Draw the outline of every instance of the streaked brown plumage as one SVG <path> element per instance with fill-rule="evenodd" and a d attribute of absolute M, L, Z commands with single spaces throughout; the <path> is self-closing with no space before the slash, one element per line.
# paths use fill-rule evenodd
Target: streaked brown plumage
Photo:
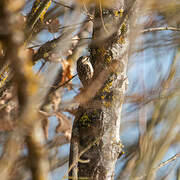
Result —
<path fill-rule="evenodd" d="M 92 79 L 94 72 L 92 65 L 90 61 L 90 58 L 87 56 L 81 56 L 77 61 L 77 73 L 81 82 L 85 88 L 86 87 L 87 87 L 90 82 L 91 78 Z"/>

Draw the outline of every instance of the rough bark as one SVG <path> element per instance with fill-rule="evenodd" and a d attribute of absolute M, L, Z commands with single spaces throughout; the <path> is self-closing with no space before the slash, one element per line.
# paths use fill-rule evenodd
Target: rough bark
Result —
<path fill-rule="evenodd" d="M 104 9 L 98 8 L 95 11 L 94 19 L 93 38 L 92 44 L 90 46 L 90 59 L 94 69 L 94 75 L 89 86 L 85 89 L 90 91 L 90 87 L 96 87 L 100 85 L 96 83 L 102 83 L 101 89 L 96 89 L 97 92 L 95 96 L 87 100 L 80 104 L 73 126 L 71 143 L 70 154 L 70 169 L 69 178 L 78 179 L 82 178 L 93 179 L 114 179 L 114 174 L 115 164 L 119 155 L 122 153 L 122 145 L 120 141 L 120 123 L 123 100 L 124 95 L 128 82 L 126 74 L 128 55 L 128 51 L 129 43 L 128 39 L 129 27 L 129 22 L 128 17 L 131 7 L 125 6 L 123 1 L 117 0 L 113 7 Z M 87 151 L 82 154 L 81 152 L 90 145 L 91 146 Z"/>

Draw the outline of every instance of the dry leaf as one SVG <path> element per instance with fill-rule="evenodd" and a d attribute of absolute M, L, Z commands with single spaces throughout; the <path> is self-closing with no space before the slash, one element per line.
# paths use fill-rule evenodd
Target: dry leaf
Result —
<path fill-rule="evenodd" d="M 71 134 L 72 124 L 69 119 L 69 118 L 62 114 L 63 113 L 58 112 L 57 114 L 56 112 L 56 116 L 59 122 L 59 123 L 56 128 L 56 133 L 57 133 L 61 132 L 66 138 L 66 139 L 70 140 L 71 138 Z"/>

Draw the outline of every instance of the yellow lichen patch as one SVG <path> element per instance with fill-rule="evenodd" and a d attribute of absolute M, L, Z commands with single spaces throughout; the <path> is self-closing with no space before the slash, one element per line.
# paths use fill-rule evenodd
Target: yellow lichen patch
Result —
<path fill-rule="evenodd" d="M 115 17 L 122 17 L 124 10 L 123 8 L 119 10 L 116 10 L 113 12 Z"/>
<path fill-rule="evenodd" d="M 101 99 L 105 99 L 105 95 L 103 95 L 102 94 Z"/>
<path fill-rule="evenodd" d="M 106 108 L 109 108 L 112 104 L 112 103 L 108 101 L 109 102 L 104 101 L 103 104 Z"/>
<path fill-rule="evenodd" d="M 112 100 L 113 102 L 116 98 L 113 94 L 112 96 Z"/>
<path fill-rule="evenodd" d="M 125 9 L 120 9 L 119 14 L 120 17 L 122 17 L 124 10 Z"/>
<path fill-rule="evenodd" d="M 125 40 L 123 36 L 120 36 L 119 41 L 118 39 L 118 43 L 123 44 L 125 43 Z"/>
<path fill-rule="evenodd" d="M 114 11 L 115 18 L 116 17 L 120 16 L 119 15 L 119 11 L 115 10 L 117 11 Z"/>
<path fill-rule="evenodd" d="M 49 52 L 48 54 L 47 52 L 43 54 L 43 57 L 46 58 L 49 56 Z"/>
<path fill-rule="evenodd" d="M 80 119 L 79 121 L 82 126 L 90 127 L 91 125 L 91 121 L 88 116 L 87 113 L 84 113 L 84 114 Z"/>
<path fill-rule="evenodd" d="M 105 63 L 109 64 L 112 60 L 112 58 L 109 54 L 108 50 L 105 49 L 105 47 L 102 47 L 97 49 L 97 54 L 102 57 L 102 58 L 105 62 Z"/>
<path fill-rule="evenodd" d="M 123 151 L 124 146 L 120 141 L 119 144 L 118 144 L 121 150 L 120 154 L 119 152 L 119 157 L 120 157 L 124 154 L 126 153 Z"/>
<path fill-rule="evenodd" d="M 6 83 L 7 82 L 10 71 L 8 64 L 7 66 L 6 64 L 2 70 L 1 69 L 0 76 L 0 88 L 4 86 Z"/>
<path fill-rule="evenodd" d="M 46 5 L 41 13 L 40 18 L 43 23 L 44 16 L 51 4 L 51 1 L 49 1 Z"/>
<path fill-rule="evenodd" d="M 42 22 L 44 18 L 44 16 L 50 6 L 52 1 L 51 0 L 47 2 L 43 8 L 42 8 L 42 4 L 43 4 L 41 0 L 36 0 L 33 6 L 32 13 L 33 14 L 35 14 L 40 8 L 41 12 L 40 11 L 39 17 Z M 43 9 L 41 10 L 40 7 L 41 8 Z"/>
<path fill-rule="evenodd" d="M 109 86 L 108 88 L 106 85 L 105 89 L 104 87 L 102 91 L 105 92 L 110 92 Z"/>
<path fill-rule="evenodd" d="M 103 46 L 100 50 L 98 47 L 97 51 L 100 55 L 104 56 L 106 53 L 106 51 L 104 47 Z"/>
<path fill-rule="evenodd" d="M 4 85 L 8 77 L 7 73 L 6 75 L 4 75 L 0 82 L 0 87 Z"/>
<path fill-rule="evenodd" d="M 127 31 L 127 26 L 124 22 L 121 26 L 120 31 L 121 29 L 121 35 L 118 41 L 118 43 L 123 44 L 125 43 L 125 40 L 124 35 Z"/>
<path fill-rule="evenodd" d="M 106 84 L 102 91 L 103 92 L 110 92 L 110 88 L 112 87 L 112 81 L 108 83 L 106 83 Z"/>
<path fill-rule="evenodd" d="M 121 29 L 121 35 L 127 32 L 127 26 L 124 22 L 121 26 L 120 31 Z"/>
<path fill-rule="evenodd" d="M 111 56 L 107 56 L 109 57 L 105 58 L 106 62 L 109 64 L 110 63 L 112 59 Z"/>
<path fill-rule="evenodd" d="M 118 158 L 119 156 L 119 158 L 124 154 L 126 153 L 122 150 L 119 154 Z"/>
<path fill-rule="evenodd" d="M 0 73 L 0 88 L 6 83 L 10 69 L 9 71 L 9 68 L 7 64 L 2 71 Z"/>
<path fill-rule="evenodd" d="M 33 5 L 32 10 L 32 14 L 35 14 L 38 9 L 39 9 L 40 5 L 40 0 L 36 0 Z"/>

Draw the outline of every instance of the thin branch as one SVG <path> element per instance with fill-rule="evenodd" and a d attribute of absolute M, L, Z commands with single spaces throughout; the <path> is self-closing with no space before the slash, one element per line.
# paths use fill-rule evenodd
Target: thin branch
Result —
<path fill-rule="evenodd" d="M 103 12 L 102 8 L 101 1 L 99 0 L 99 4 L 100 8 L 99 6 L 100 10 L 100 16 L 103 27 L 106 33 L 109 34 L 109 33 L 105 25 L 102 14 Z"/>
<path fill-rule="evenodd" d="M 92 143 L 88 145 L 85 149 L 80 152 L 77 160 L 69 167 L 68 172 L 69 173 L 76 164 L 76 162 L 77 164 L 79 160 L 82 155 L 86 152 L 95 144 L 100 140 L 100 137 L 98 138 Z"/>
<path fill-rule="evenodd" d="M 180 152 L 178 153 L 169 159 L 159 164 L 157 167 L 153 168 L 154 169 L 150 172 L 151 174 L 155 171 L 156 171 L 161 168 L 165 166 L 171 162 L 174 161 L 179 157 L 180 157 Z M 136 177 L 135 180 L 137 180 L 144 179 L 147 175 L 146 174 L 139 177 Z"/>
<path fill-rule="evenodd" d="M 75 163 L 72 163 L 68 170 L 68 174 L 72 169 L 79 161 L 81 156 L 86 152 L 95 144 L 100 140 L 100 137 L 98 138 L 93 142 L 86 147 L 85 149 L 80 152 L 78 158 L 73 162 Z M 65 179 L 66 178 L 65 174 L 64 177 L 61 179 Z M 79 177 L 78 178 L 79 180 Z"/>
<path fill-rule="evenodd" d="M 41 71 L 44 67 L 47 62 L 48 61 L 44 61 L 43 63 L 42 61 L 42 64 L 37 73 L 37 75 L 39 75 Z"/>
<path fill-rule="evenodd" d="M 159 164 L 159 167 L 158 165 L 157 170 L 162 167 L 175 160 L 179 157 L 180 157 L 180 153 L 179 153 L 175 155 L 169 159 Z"/>
<path fill-rule="evenodd" d="M 52 88 L 54 88 L 53 91 L 53 92 L 62 87 L 69 83 L 69 82 L 77 76 L 77 74 L 76 74 L 73 76 L 68 80 L 62 84 L 58 86 L 54 87 Z"/>
<path fill-rule="evenodd" d="M 154 28 L 150 28 L 142 30 L 142 33 L 145 33 L 159 31 L 169 30 L 172 31 L 180 31 L 180 28 L 170 27 L 156 27 Z"/>
<path fill-rule="evenodd" d="M 90 40 L 93 39 L 91 37 L 87 37 L 87 38 L 74 38 L 71 41 L 77 41 L 77 40 Z M 27 47 L 27 49 L 36 48 L 36 47 L 39 47 L 42 46 L 44 44 L 34 45 L 34 46 Z M 63 28 L 69 28 L 66 26 L 60 28 L 60 29 L 63 29 Z M 72 26 L 74 26 L 73 24 Z M 71 27 L 69 26 L 69 27 Z M 82 23 L 83 24 L 83 23 Z"/>

